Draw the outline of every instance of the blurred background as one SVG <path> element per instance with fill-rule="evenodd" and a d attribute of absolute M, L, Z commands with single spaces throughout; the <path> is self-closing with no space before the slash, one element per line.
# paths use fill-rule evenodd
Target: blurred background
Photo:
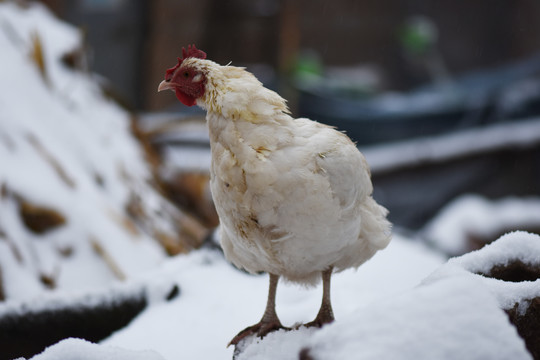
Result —
<path fill-rule="evenodd" d="M 412 1 L 307 1 L 295 0 L 159 1 L 85 0 L 72 1 L 46 0 L 46 4 L 60 17 L 82 29 L 86 43 L 89 68 L 107 79 L 110 91 L 124 106 L 138 113 L 202 113 L 179 104 L 173 94 L 156 94 L 156 87 L 167 68 L 173 65 L 183 46 L 194 43 L 218 63 L 245 66 L 264 82 L 287 98 L 295 116 L 304 116 L 333 125 L 346 132 L 361 146 L 387 143 L 472 129 L 536 116 L 540 110 L 540 3 L 532 0 L 484 0 L 468 2 L 416 0 Z M 415 228 L 422 226 L 443 204 L 461 193 L 476 192 L 492 197 L 538 194 L 540 184 L 536 147 L 516 151 L 505 144 L 503 152 L 497 134 L 483 133 L 495 141 L 472 153 L 470 140 L 451 142 L 461 153 L 420 165 L 417 157 L 429 158 L 433 149 L 443 145 L 431 144 L 419 150 L 418 144 L 394 150 L 395 165 L 380 168 L 373 162 L 377 197 L 392 210 L 392 219 L 399 225 Z M 170 137 L 159 140 L 161 146 L 182 144 Z M 401 154 L 413 151 L 415 158 L 399 159 Z M 520 136 L 509 141 L 520 144 Z M 410 187 L 405 195 L 401 189 Z"/>
<path fill-rule="evenodd" d="M 188 199 L 176 173 L 200 164 L 198 171 L 206 173 L 205 152 L 209 146 L 203 129 L 192 124 L 205 121 L 203 111 L 181 105 L 172 93 L 156 94 L 156 87 L 163 77 L 164 70 L 173 65 L 183 46 L 194 43 L 218 63 L 245 66 L 267 85 L 287 98 L 294 115 L 307 117 L 338 127 L 352 137 L 366 154 L 373 169 L 376 198 L 391 210 L 391 217 L 398 227 L 419 230 L 446 204 L 462 194 L 473 193 L 493 199 L 509 196 L 531 196 L 540 193 L 540 175 L 536 117 L 540 112 L 540 4 L 533 0 L 483 0 L 468 2 L 416 0 L 412 1 L 349 1 L 255 0 L 200 1 L 44 0 L 45 4 L 60 18 L 78 27 L 83 35 L 85 65 L 88 71 L 102 75 L 101 83 L 108 95 L 137 116 L 137 123 L 150 136 L 149 141 L 169 166 L 166 171 L 180 203 L 194 205 L 195 199 Z"/>
<path fill-rule="evenodd" d="M 416 0 L 408 1 L 340 1 L 267 0 L 185 1 L 162 0 L 152 1 L 132 0 L 44 0 L 59 17 L 83 29 L 90 52 L 90 68 L 110 80 L 120 97 L 136 110 L 162 110 L 175 104 L 173 97 L 156 96 L 154 87 L 163 77 L 164 69 L 173 65 L 183 46 L 194 43 L 216 62 L 247 66 L 251 71 L 259 72 L 265 82 L 273 84 L 304 72 L 316 75 L 332 75 L 323 86 L 332 86 L 336 80 L 346 81 L 353 95 L 371 95 L 386 91 L 407 91 L 422 85 L 448 80 L 472 71 L 492 69 L 534 57 L 540 48 L 540 4 L 533 0 L 481 0 L 470 2 Z M 355 68 L 358 72 L 356 79 L 332 71 L 336 67 Z"/>
<path fill-rule="evenodd" d="M 82 44 L 71 60 L 84 72 L 95 74 L 104 92 L 132 114 L 139 129 L 165 166 L 160 171 L 168 177 L 169 190 L 179 203 L 193 207 L 196 201 L 182 182 L 195 183 L 206 180 L 208 143 L 205 133 L 203 111 L 181 105 L 172 93 L 157 95 L 156 88 L 167 68 L 173 65 L 183 46 L 194 43 L 218 63 L 245 66 L 267 86 L 281 93 L 287 99 L 295 117 L 305 116 L 337 127 L 356 141 L 372 165 L 376 198 L 391 210 L 391 219 L 400 227 L 419 230 L 445 205 L 462 194 L 473 193 L 493 199 L 509 196 L 532 196 L 540 193 L 540 176 L 537 125 L 540 106 L 540 3 L 533 0 L 481 0 L 470 2 L 416 0 L 412 1 L 374 1 L 232 0 L 221 1 L 123 0 L 42 0 L 57 17 L 79 28 Z M 184 180 L 186 167 L 199 173 Z M 216 225 L 216 218 L 206 221 Z"/>

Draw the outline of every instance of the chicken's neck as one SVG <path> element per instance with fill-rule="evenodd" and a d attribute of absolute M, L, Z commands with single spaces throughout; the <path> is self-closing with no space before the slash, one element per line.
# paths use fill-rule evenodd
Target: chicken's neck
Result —
<path fill-rule="evenodd" d="M 239 158 L 263 157 L 289 143 L 294 133 L 294 122 L 289 113 L 285 100 L 276 93 L 264 87 L 253 75 L 241 68 L 229 66 L 213 67 L 208 73 L 205 95 L 197 103 L 207 111 L 207 119 L 210 136 L 211 144 L 220 144 L 219 148 L 227 150 Z"/>
<path fill-rule="evenodd" d="M 249 147 L 253 149 L 265 149 L 272 150 L 277 148 L 289 141 L 293 134 L 294 121 L 289 114 L 285 113 L 282 108 L 270 103 L 261 103 L 266 99 L 256 98 L 247 100 L 244 104 L 235 103 L 233 107 L 226 102 L 220 111 L 213 111 L 208 108 L 207 119 L 211 143 L 221 143 L 227 149 L 233 150 L 240 145 Z"/>
<path fill-rule="evenodd" d="M 219 143 L 224 148 L 236 154 L 256 152 L 253 155 L 258 156 L 274 151 L 287 145 L 292 140 L 293 134 L 293 119 L 287 114 L 280 114 L 274 117 L 273 121 L 268 121 L 257 123 L 240 119 L 232 120 L 220 114 L 208 112 L 207 119 L 211 145 Z"/>

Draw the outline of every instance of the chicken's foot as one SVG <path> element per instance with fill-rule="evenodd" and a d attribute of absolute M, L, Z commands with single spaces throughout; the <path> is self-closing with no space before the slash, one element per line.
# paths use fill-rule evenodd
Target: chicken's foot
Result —
<path fill-rule="evenodd" d="M 241 331 L 231 340 L 228 346 L 237 344 L 246 337 L 255 335 L 261 338 L 261 339 L 270 332 L 282 329 L 291 330 L 282 325 L 277 315 L 275 308 L 275 301 L 277 285 L 279 280 L 279 275 L 270 274 L 270 281 L 268 297 L 266 308 L 263 316 L 260 322 Z"/>
<path fill-rule="evenodd" d="M 320 309 L 315 319 L 311 322 L 303 325 L 309 327 L 321 327 L 326 324 L 330 323 L 334 321 L 334 316 L 331 304 L 330 292 L 331 274 L 332 276 L 333 267 L 330 268 L 322 272 L 323 291 L 323 295 L 322 302 Z"/>

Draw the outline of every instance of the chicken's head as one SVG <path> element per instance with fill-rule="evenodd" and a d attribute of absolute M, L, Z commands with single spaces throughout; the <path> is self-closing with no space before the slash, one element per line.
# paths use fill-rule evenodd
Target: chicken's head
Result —
<path fill-rule="evenodd" d="M 182 48 L 182 58 L 178 58 L 178 63 L 173 67 L 167 70 L 165 75 L 165 79 L 159 84 L 158 91 L 166 90 L 168 89 L 174 91 L 178 99 L 184 104 L 188 106 L 192 106 L 196 104 L 196 100 L 203 95 L 205 91 L 206 77 L 204 73 L 189 64 L 184 63 L 185 60 L 189 58 L 194 58 L 205 59 L 207 54 L 202 51 L 197 49 L 194 44 L 188 47 L 188 49 Z"/>

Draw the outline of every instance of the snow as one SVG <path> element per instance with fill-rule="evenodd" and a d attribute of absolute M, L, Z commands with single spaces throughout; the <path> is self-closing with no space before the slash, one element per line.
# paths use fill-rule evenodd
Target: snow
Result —
<path fill-rule="evenodd" d="M 165 147 L 164 156 L 164 168 L 168 172 L 175 173 L 179 171 L 188 172 L 188 171 L 195 172 L 199 172 L 208 173 L 210 166 L 211 154 L 208 148 L 200 148 L 171 146 L 169 147 Z M 164 172 L 163 174 L 164 178 L 168 178 L 170 174 Z"/>
<path fill-rule="evenodd" d="M 501 310 L 511 308 L 518 302 L 540 296 L 540 280 L 515 283 L 488 278 L 475 274 L 480 271 L 487 272 L 495 265 L 503 265 L 514 259 L 519 259 L 528 264 L 540 265 L 540 236 L 522 232 L 515 232 L 502 237 L 496 242 L 480 250 L 449 261 L 417 287 L 361 305 L 342 319 L 319 330 L 303 329 L 291 333 L 283 331 L 272 333 L 262 340 L 251 339 L 242 344 L 243 349 L 236 359 L 297 359 L 300 351 L 306 351 L 312 359 L 410 359 L 531 359 L 523 341 L 518 335 L 517 330 L 508 323 L 508 316 Z"/>
<path fill-rule="evenodd" d="M 478 272 L 487 273 L 493 266 L 500 265 L 506 265 L 513 260 L 520 260 L 526 264 L 540 266 L 540 236 L 521 231 L 517 231 L 503 235 L 495 242 L 486 246 L 480 251 L 478 250 L 450 260 L 448 264 L 458 264 L 463 267 L 468 271 L 478 273 Z"/>
<path fill-rule="evenodd" d="M 249 338 L 240 345 L 235 359 L 299 359 L 299 353 L 305 348 L 313 359 L 383 358 L 402 359 L 531 359 L 522 340 L 502 310 L 501 294 L 524 296 L 525 292 L 511 287 L 502 288 L 499 280 L 486 278 L 472 273 L 517 257 L 527 262 L 539 263 L 540 237 L 522 232 L 507 235 L 481 250 L 452 260 L 441 266 L 443 260 L 421 245 L 397 236 L 385 250 L 356 271 L 347 271 L 333 277 L 333 301 L 337 321 L 320 329 L 302 328 L 272 333 L 263 339 Z M 251 275 L 235 270 L 217 250 L 204 249 L 170 259 L 159 268 L 144 275 L 140 281 L 151 283 L 159 279 L 162 284 L 178 283 L 181 289 L 180 296 L 169 302 L 162 301 L 163 288 L 149 291 L 157 299 L 127 326 L 88 350 L 100 356 L 116 349 L 118 358 L 138 355 L 142 351 L 153 350 L 165 360 L 192 358 L 230 359 L 234 350 L 225 346 L 235 333 L 258 320 L 264 310 L 268 277 Z M 278 287 L 277 310 L 284 325 L 294 327 L 313 318 L 320 303 L 320 289 L 304 289 L 281 282 Z M 62 342 L 46 351 L 67 351 L 56 358 L 76 354 L 84 344 L 75 343 L 68 348 Z M 526 297 L 540 295 L 532 289 L 540 288 L 537 282 L 529 282 Z M 40 360 L 46 353 L 32 359 Z"/>
<path fill-rule="evenodd" d="M 497 304 L 479 282 L 471 279 L 450 278 L 427 285 L 420 286 L 399 296 L 362 308 L 352 316 L 328 326 L 315 334 L 306 344 L 313 359 L 350 359 L 352 355 L 359 359 L 528 359 L 532 358 L 515 329 L 509 325 L 507 315 L 498 308 Z"/>
<path fill-rule="evenodd" d="M 500 234 L 511 229 L 515 230 L 519 229 L 540 228 L 540 197 L 528 197 L 524 198 L 510 197 L 491 201 L 478 195 L 466 194 L 455 199 L 451 202 L 432 220 L 427 224 L 421 232 L 422 236 L 434 244 L 437 248 L 450 255 L 460 255 L 472 250 L 468 240 L 469 236 L 479 236 L 483 238 L 495 238 Z"/>
<path fill-rule="evenodd" d="M 210 143 L 207 124 L 204 116 L 197 117 L 193 116 L 180 116 L 167 113 L 161 114 L 145 114 L 139 117 L 138 122 L 140 127 L 151 139 L 151 141 L 159 147 L 162 158 L 162 163 L 160 167 L 160 177 L 164 179 L 169 180 L 179 173 L 193 172 L 198 173 L 209 173 L 211 160 Z"/>
<path fill-rule="evenodd" d="M 538 279 L 534 281 L 526 281 L 512 282 L 480 275 L 489 273 L 492 268 L 499 265 L 505 266 L 517 260 L 540 269 L 540 236 L 521 231 L 516 231 L 502 236 L 495 242 L 481 249 L 450 260 L 423 282 L 430 283 L 439 281 L 444 278 L 464 276 L 480 280 L 498 302 L 500 308 L 509 310 L 519 303 L 519 309 L 522 314 L 527 308 L 529 300 L 540 296 L 540 273 Z"/>
<path fill-rule="evenodd" d="M 31 358 L 33 360 L 93 360 L 97 359 L 104 360 L 164 360 L 159 354 L 153 351 L 132 351 L 110 346 L 100 346 L 81 339 L 70 338 L 62 341 L 48 348 L 42 353 Z"/>
<path fill-rule="evenodd" d="M 301 327 L 291 331 L 281 330 L 271 333 L 261 340 L 256 338 L 248 338 L 238 346 L 235 360 L 279 359 L 286 360 L 298 359 L 299 354 L 308 343 L 310 338 L 316 333 L 317 329 L 311 328 Z"/>
<path fill-rule="evenodd" d="M 540 118 L 531 118 L 518 121 L 490 125 L 489 127 L 475 128 L 447 134 L 396 142 L 395 143 L 360 147 L 369 163 L 373 173 L 404 167 L 413 166 L 424 163 L 434 163 L 464 156 L 469 156 L 484 152 L 516 147 L 525 148 L 540 143 Z"/>
<path fill-rule="evenodd" d="M 62 55 L 82 47 L 82 35 L 76 28 L 59 21 L 40 3 L 32 3 L 27 6 L 14 2 L 0 2 L 0 46 L 2 53 L 0 72 L 0 165 L 0 266 L 4 295 L 10 299 L 24 299 L 38 296 L 49 289 L 38 279 L 44 276 L 53 279 L 55 288 L 70 290 L 96 289 L 156 267 L 166 256 L 154 235 L 159 234 L 177 238 L 176 218 L 181 215 L 150 185 L 152 173 L 144 158 L 145 154 L 131 132 L 130 114 L 105 97 L 92 74 L 69 68 L 61 62 Z M 66 224 L 41 235 L 30 231 L 21 220 L 19 209 L 21 200 L 56 211 L 66 218 Z M 30 55 L 37 40 L 41 46 L 44 62 L 43 74 Z M 137 218 L 126 210 L 135 199 L 140 199 L 141 215 Z M 101 257 L 95 250 L 100 249 Z"/>
<path fill-rule="evenodd" d="M 149 277 L 163 279 L 169 277 L 181 287 L 181 296 L 176 300 L 150 307 L 136 318 L 128 327 L 117 332 L 102 343 L 135 350 L 155 349 L 167 359 L 188 358 L 215 359 L 231 359 L 233 349 L 225 347 L 235 334 L 244 328 L 257 322 L 262 315 L 266 302 L 268 279 L 266 275 L 256 276 L 246 274 L 235 269 L 225 261 L 221 254 L 214 251 L 202 250 L 170 260 L 163 268 Z M 350 270 L 333 276 L 332 293 L 335 316 L 339 320 L 348 318 L 359 306 L 366 306 L 383 298 L 389 298 L 417 284 L 443 262 L 442 258 L 431 253 L 424 247 L 396 236 L 387 248 L 365 264 L 357 271 Z M 322 294 L 321 289 L 304 289 L 295 285 L 280 282 L 277 292 L 277 312 L 286 327 L 312 320 L 317 313 Z M 302 338 L 301 334 L 287 333 L 295 338 Z"/>
<path fill-rule="evenodd" d="M 0 303 L 0 318 L 6 316 L 30 316 L 37 313 L 46 311 L 49 312 L 57 310 L 70 309 L 76 309 L 80 310 L 92 308 L 100 306 L 105 307 L 119 303 L 123 300 L 138 300 L 152 304 L 162 302 L 167 296 L 175 284 L 167 279 L 154 279 L 151 281 L 143 281 L 143 279 L 136 279 L 126 283 L 116 284 L 106 287 L 89 291 L 83 291 L 79 290 L 45 293 L 38 298 L 30 298 L 23 300 L 9 299 Z"/>

